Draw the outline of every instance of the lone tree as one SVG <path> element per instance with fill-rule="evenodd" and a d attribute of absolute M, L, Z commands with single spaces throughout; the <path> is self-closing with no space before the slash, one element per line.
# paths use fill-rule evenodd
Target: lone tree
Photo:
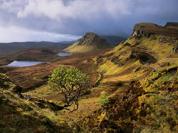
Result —
<path fill-rule="evenodd" d="M 78 101 L 81 96 L 88 90 L 89 86 L 89 79 L 87 75 L 79 70 L 79 69 L 72 67 L 66 67 L 62 66 L 53 70 L 53 72 L 51 76 L 50 75 L 49 80 L 48 82 L 51 88 L 54 88 L 60 91 L 60 93 L 64 95 L 64 100 L 65 104 L 64 107 L 67 107 L 72 105 L 73 104 L 75 105 L 74 108 L 75 106 L 74 110 L 77 110 L 78 108 Z"/>

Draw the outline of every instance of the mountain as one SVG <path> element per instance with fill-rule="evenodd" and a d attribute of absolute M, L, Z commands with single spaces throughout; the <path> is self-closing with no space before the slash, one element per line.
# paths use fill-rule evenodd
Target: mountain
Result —
<path fill-rule="evenodd" d="M 86 33 L 83 37 L 73 44 L 65 49 L 65 51 L 73 53 L 82 53 L 94 51 L 102 49 L 105 49 L 111 47 L 111 44 L 108 43 L 107 40 L 94 33 L 89 32 L 91 33 Z"/>
<path fill-rule="evenodd" d="M 168 23 L 164 26 L 156 25 L 158 24 L 148 23 L 142 23 L 135 25 L 134 29 L 134 33 L 132 33 L 136 36 L 145 36 L 149 37 L 149 36 L 154 34 L 159 35 L 172 36 L 177 37 L 178 31 L 178 24 L 176 23 L 172 23 L 170 22 Z"/>
<path fill-rule="evenodd" d="M 51 48 L 62 49 L 66 47 L 71 43 L 73 42 L 13 42 L 11 43 L 0 43 L 0 56 L 6 56 L 13 53 L 17 53 L 17 52 L 29 49 L 47 48 Z"/>
<path fill-rule="evenodd" d="M 132 35 L 125 41 L 121 43 L 112 50 L 94 59 L 97 63 L 98 71 L 103 74 L 100 85 L 103 89 L 105 85 L 107 89 L 105 91 L 105 105 L 81 121 L 81 125 L 83 125 L 83 129 L 90 129 L 90 132 L 129 132 L 127 133 L 136 132 L 178 132 L 178 118 L 177 114 L 178 108 L 177 104 L 178 102 L 178 29 L 178 25 L 174 23 L 169 23 L 164 26 L 148 23 L 140 23 L 135 25 Z M 110 87 L 112 90 L 108 91 Z"/>
<path fill-rule="evenodd" d="M 71 132 L 100 133 L 104 132 L 123 133 L 178 133 L 178 115 L 177 117 L 178 108 L 178 27 L 176 23 L 170 22 L 164 26 L 151 23 L 142 23 L 136 24 L 131 35 L 126 40 L 119 43 L 116 47 L 95 52 L 76 54 L 51 62 L 29 67 L 16 68 L 0 67 L 0 71 L 5 73 L 9 78 L 2 76 L 5 74 L 0 74 L 0 115 L 0 127 L 0 131 L 5 132 L 35 132 L 52 132 L 56 133 L 61 132 L 67 133 Z M 54 68 L 60 66 L 69 66 L 75 67 L 87 74 L 90 80 L 91 89 L 85 94 L 78 99 L 79 105 L 77 110 L 71 111 L 73 106 L 69 107 L 65 109 L 61 107 L 64 103 L 64 96 L 58 91 L 53 89 L 47 84 L 48 78 Z M 94 48 L 103 44 L 95 42 L 105 42 L 107 41 L 93 41 L 89 36 L 89 40 L 83 37 L 78 43 L 78 47 L 81 45 L 86 47 L 90 44 L 91 47 L 94 43 Z M 43 51 L 44 53 L 50 51 Z"/>
<path fill-rule="evenodd" d="M 32 49 L 28 49 L 16 52 L 17 53 L 13 53 L 0 58 L 0 65 L 6 65 L 15 60 L 22 61 L 36 61 L 49 62 L 54 60 L 59 59 L 59 55 L 58 57 L 57 54 L 60 49 L 54 48 L 34 48 Z"/>
<path fill-rule="evenodd" d="M 101 36 L 101 37 L 107 40 L 107 42 L 113 46 L 115 46 L 120 43 L 120 42 L 125 40 L 126 38 L 120 36 L 112 35 L 105 35 Z"/>
<path fill-rule="evenodd" d="M 169 22 L 164 26 L 167 28 L 178 29 L 178 22 Z"/>

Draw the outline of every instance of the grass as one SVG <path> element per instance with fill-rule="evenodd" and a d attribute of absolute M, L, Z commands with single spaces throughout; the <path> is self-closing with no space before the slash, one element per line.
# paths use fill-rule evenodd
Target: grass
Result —
<path fill-rule="evenodd" d="M 103 91 L 100 96 L 99 101 L 99 103 L 103 106 L 107 105 L 109 103 L 109 99 L 107 93 Z"/>
<path fill-rule="evenodd" d="M 178 131 L 177 123 L 178 123 L 177 107 L 178 101 L 178 95 L 177 88 L 173 91 L 166 90 L 165 88 L 171 88 L 171 82 L 175 85 L 178 84 L 172 82 L 178 80 L 176 71 L 170 71 L 178 66 L 178 62 L 177 58 L 173 58 L 172 45 L 165 43 L 163 44 L 159 42 L 160 35 L 154 39 L 150 38 L 142 38 L 138 40 L 134 38 L 130 38 L 125 42 L 106 53 L 101 62 L 97 63 L 97 56 L 92 60 L 98 67 L 98 72 L 104 74 L 103 76 L 99 75 L 96 81 L 99 85 L 91 90 L 91 93 L 81 98 L 79 102 L 79 109 L 76 111 L 71 113 L 65 110 L 53 112 L 49 109 L 42 109 L 35 105 L 33 102 L 29 101 L 20 100 L 13 95 L 7 94 L 7 98 L 11 99 L 12 104 L 19 106 L 14 110 L 24 116 L 34 116 L 38 118 L 39 115 L 42 116 L 59 125 L 66 122 L 70 123 L 75 122 L 79 123 L 81 120 L 83 124 L 85 118 L 98 118 L 99 122 L 93 120 L 88 124 L 96 123 L 95 127 L 90 128 L 98 128 L 102 122 L 111 122 L 115 128 L 115 126 L 121 128 L 123 123 L 128 127 L 129 125 L 133 125 L 133 131 L 139 130 L 141 132 L 166 132 L 166 133 Z M 59 102 L 60 100 L 59 95 L 54 91 L 50 89 L 47 85 L 39 87 L 32 91 L 27 92 L 25 94 L 44 99 Z M 139 50 L 143 50 L 154 56 L 157 60 L 157 62 L 152 64 L 142 64 L 136 59 L 131 59 L 130 56 L 133 48 L 139 48 Z M 109 82 L 117 82 L 115 83 L 123 82 L 124 86 L 115 86 L 113 91 L 111 84 L 103 84 Z M 118 120 L 111 117 L 109 120 L 105 121 L 106 117 L 118 112 L 119 111 L 121 112 L 116 116 L 122 119 Z M 86 52 L 86 47 L 76 47 L 72 46 L 71 48 L 77 51 Z M 112 103 L 110 105 L 110 97 L 111 99 L 116 96 L 116 104 Z M 117 61 L 123 65 L 119 65 L 111 60 L 117 56 Z M 131 86 L 130 82 L 135 80 L 139 83 L 134 86 Z M 107 112 L 108 110 L 101 107 L 109 105 L 111 112 Z M 18 119 L 17 125 L 22 125 L 20 124 Z M 86 65 L 83 69 L 87 66 L 88 67 L 93 65 Z M 92 48 L 88 48 L 88 50 L 92 50 Z M 123 112 L 126 116 L 122 116 Z M 128 42 L 130 46 L 126 45 Z M 132 113 L 128 111 L 133 110 Z M 69 107 L 70 110 L 73 107 Z M 139 43 L 139 45 L 135 44 Z"/>
<path fill-rule="evenodd" d="M 171 52 L 172 54 L 172 50 L 173 46 L 168 43 L 165 43 L 163 44 L 159 42 L 160 36 L 155 40 L 152 40 L 145 38 L 142 39 L 140 43 L 149 50 L 153 52 L 155 54 L 156 58 L 161 59 L 166 57 L 170 55 Z"/>
<path fill-rule="evenodd" d="M 29 91 L 23 94 L 25 94 L 30 95 L 34 97 L 38 97 L 41 98 L 51 95 L 49 94 L 53 94 L 56 92 L 52 89 L 49 89 L 51 88 L 47 85 L 42 85 L 44 86 L 41 86 L 31 91 Z"/>
<path fill-rule="evenodd" d="M 105 75 L 111 75 L 115 74 L 119 72 L 121 68 L 120 68 L 116 65 L 110 61 L 108 59 L 105 63 L 100 66 L 99 70 L 100 72 L 104 72 Z"/>
<path fill-rule="evenodd" d="M 65 49 L 65 51 L 72 53 L 85 53 L 90 52 L 97 49 L 95 48 L 97 47 L 95 47 L 91 45 L 78 45 L 77 43 L 75 44 L 74 44 Z"/>
<path fill-rule="evenodd" d="M 137 115 L 137 120 L 134 121 L 136 127 L 134 131 L 137 129 L 143 132 L 177 132 L 178 128 L 176 124 L 178 123 L 178 119 L 177 112 L 175 106 L 177 106 L 178 101 L 177 100 L 176 82 L 174 83 L 173 81 L 177 81 L 178 77 L 177 72 L 172 72 L 172 70 L 176 70 L 178 67 L 178 61 L 174 52 L 173 54 L 172 52 L 173 45 L 169 43 L 161 43 L 160 40 L 161 36 L 157 36 L 154 38 L 141 38 L 138 40 L 134 38 L 130 38 L 116 47 L 112 50 L 106 53 L 104 59 L 99 65 L 99 71 L 104 73 L 103 79 L 101 83 L 113 82 L 117 83 L 121 81 L 131 81 L 136 80 L 140 82 L 140 87 L 143 88 L 144 93 L 133 101 L 138 101 L 137 113 L 133 116 Z M 138 47 L 142 50 L 146 51 L 157 59 L 157 62 L 152 64 L 148 64 L 142 65 L 138 60 L 134 61 L 129 58 L 132 47 L 136 48 Z M 100 104 L 104 105 L 108 103 L 108 99 L 107 95 L 100 95 Z M 111 59 L 117 57 L 118 63 L 122 63 L 124 65 L 118 65 L 111 61 Z M 170 88 L 173 86 L 170 84 L 174 84 L 174 92 L 167 91 L 169 87 Z M 131 45 L 123 45 L 128 42 Z M 113 106 L 117 108 L 117 105 Z M 117 120 L 115 123 L 119 123 Z M 143 117 L 144 112 L 146 113 Z M 135 44 L 139 43 L 139 45 Z M 133 68 L 132 70 L 129 68 Z M 128 94 L 129 96 L 132 94 Z M 98 117 L 100 116 L 98 113 Z"/>
<path fill-rule="evenodd" d="M 18 97 L 14 94 L 9 91 L 0 92 L 0 95 L 2 102 L 0 105 L 1 110 L 0 111 L 0 122 L 3 127 L 0 127 L 0 131 L 3 133 L 10 132 L 35 132 L 33 133 L 40 132 L 45 132 L 51 130 L 59 130 L 59 125 L 56 124 L 54 120 L 55 117 L 49 117 L 54 113 L 50 111 L 49 110 L 46 114 L 44 113 L 45 111 L 37 107 L 33 102 L 27 101 Z M 48 123 L 48 125 L 46 124 L 44 123 Z"/>

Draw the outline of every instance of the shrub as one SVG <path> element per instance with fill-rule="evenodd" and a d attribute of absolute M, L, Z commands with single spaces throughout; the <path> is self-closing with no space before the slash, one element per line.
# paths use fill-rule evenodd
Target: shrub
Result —
<path fill-rule="evenodd" d="M 66 67 L 62 66 L 53 70 L 52 74 L 49 78 L 49 80 L 48 82 L 50 87 L 59 90 L 62 95 L 63 93 L 64 99 L 65 107 L 67 107 L 73 104 L 77 106 L 76 110 L 77 108 L 78 110 L 78 101 L 81 96 L 88 90 L 89 86 L 89 79 L 87 75 L 79 70 L 79 69 L 72 67 Z"/>

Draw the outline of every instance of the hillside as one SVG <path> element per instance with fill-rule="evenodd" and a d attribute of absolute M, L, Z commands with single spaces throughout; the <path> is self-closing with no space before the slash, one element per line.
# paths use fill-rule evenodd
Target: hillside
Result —
<path fill-rule="evenodd" d="M 83 37 L 73 44 L 65 49 L 65 51 L 73 53 L 84 53 L 98 50 L 103 49 L 110 48 L 111 46 L 112 45 L 108 43 L 107 40 L 106 40 L 98 35 L 94 33 L 86 33 Z"/>
<path fill-rule="evenodd" d="M 51 48 L 62 49 L 66 47 L 71 43 L 73 42 L 61 42 L 57 43 L 53 42 L 13 42 L 11 43 L 0 43 L 0 57 L 10 55 L 8 54 L 13 54 L 18 52 L 21 51 L 29 49 L 34 49 L 47 48 Z"/>
<path fill-rule="evenodd" d="M 176 28 L 170 29 L 152 24 L 141 23 L 136 25 L 133 32 L 133 35 L 129 37 L 126 41 L 120 44 L 112 50 L 99 57 L 95 57 L 99 72 L 103 73 L 103 78 L 101 81 L 100 85 L 107 85 L 108 87 L 115 86 L 115 92 L 107 97 L 109 102 L 102 107 L 102 108 L 85 118 L 82 123 L 83 127 L 89 131 L 94 132 L 129 132 L 127 133 L 136 132 L 161 132 L 165 133 L 176 132 L 178 131 L 178 116 L 177 114 L 178 108 L 178 54 L 177 50 L 178 44 L 178 36 Z M 141 27 L 142 32 L 138 32 L 138 27 Z M 145 34 L 149 32 L 149 36 Z"/>
<path fill-rule="evenodd" d="M 0 58 L 0 65 L 6 65 L 15 60 L 22 61 L 36 61 L 49 62 L 54 60 L 59 59 L 59 56 L 57 56 L 58 51 L 60 51 L 60 49 L 54 48 L 33 48 L 35 49 L 30 49 L 24 50 L 11 54 L 8 55 Z"/>
<path fill-rule="evenodd" d="M 57 59 L 50 62 L 46 63 L 39 64 L 34 66 L 17 68 L 1 66 L 0 68 L 0 72 L 6 73 L 13 82 L 24 89 L 24 91 L 33 89 L 46 83 L 47 80 L 49 75 L 50 75 L 52 70 L 60 65 L 69 65 L 79 67 L 83 69 L 83 71 L 90 73 L 93 75 L 96 75 L 96 73 L 91 72 L 93 71 L 87 71 L 89 70 L 93 63 L 87 62 L 87 60 L 100 55 L 107 51 L 105 50 L 102 50 L 98 51 L 90 53 L 76 54 L 68 57 L 62 58 Z M 94 79 L 96 78 L 92 79 L 95 83 Z M 87 63 L 82 63 L 85 62 Z M 88 67 L 89 65 L 90 67 Z M 94 71 L 96 71 L 95 69 Z"/>
<path fill-rule="evenodd" d="M 3 108 L 2 113 L 7 114 L 0 117 L 0 127 L 5 132 L 18 132 L 20 127 L 25 132 L 52 132 L 57 133 L 61 132 L 68 133 L 72 132 L 83 133 L 131 133 L 178 133 L 178 44 L 177 24 L 169 23 L 165 26 L 160 26 L 155 24 L 145 23 L 139 23 L 134 27 L 132 35 L 112 49 L 101 48 L 100 50 L 72 55 L 63 59 L 58 59 L 51 62 L 29 67 L 19 68 L 12 68 L 0 67 L 0 71 L 6 73 L 10 78 L 6 81 L 7 77 L 0 79 L 0 104 Z M 90 82 L 92 87 L 87 94 L 81 96 L 79 100 L 79 106 L 78 110 L 71 112 L 72 106 L 66 110 L 62 108 L 64 97 L 58 92 L 49 87 L 47 80 L 53 69 L 61 65 L 76 67 L 89 76 Z M 76 46 L 81 46 L 93 45 L 90 36 L 88 42 L 85 36 Z M 94 43 L 94 47 L 103 47 L 102 43 Z M 93 42 L 104 42 L 97 39 Z M 27 129 L 28 125 L 30 125 L 30 129 Z M 11 114 L 15 116 L 12 119 Z M 8 121 L 8 125 L 4 124 Z M 32 120 L 34 121 L 31 125 Z"/>
<path fill-rule="evenodd" d="M 50 132 L 48 133 L 61 132 L 70 132 L 71 130 L 68 125 L 56 118 L 54 121 L 55 114 L 53 110 L 49 108 L 43 108 L 39 105 L 47 106 L 51 106 L 52 104 L 53 103 L 46 102 L 41 99 L 34 98 L 32 99 L 27 98 L 19 96 L 18 94 L 11 90 L 18 88 L 4 75 L 0 74 L 0 109 L 0 132 L 3 133 L 9 133 L 7 132 L 14 133 L 29 133 L 27 132 L 39 133 Z M 57 104 L 56 107 L 58 107 Z"/>

